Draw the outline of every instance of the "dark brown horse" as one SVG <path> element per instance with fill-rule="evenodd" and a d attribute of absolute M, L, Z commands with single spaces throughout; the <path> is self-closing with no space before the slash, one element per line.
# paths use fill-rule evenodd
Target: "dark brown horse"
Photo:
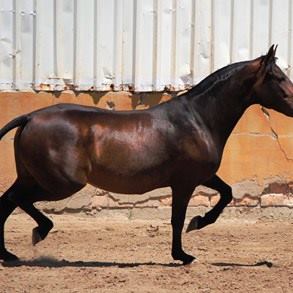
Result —
<path fill-rule="evenodd" d="M 185 94 L 147 110 L 126 112 L 115 112 L 89 107 L 67 104 L 62 104 L 49 107 L 18 117 L 10 122 L 0 130 L 0 138 L 13 128 L 18 127 L 14 142 L 17 178 L 13 184 L 2 196 L 0 202 L 0 259 L 5 261 L 16 260 L 16 256 L 6 250 L 4 242 L 4 225 L 7 218 L 18 205 L 37 222 L 38 226 L 33 229 L 33 245 L 45 238 L 54 224 L 34 207 L 33 203 L 39 201 L 51 201 L 60 200 L 70 196 L 84 187 L 88 183 L 111 192 L 141 194 L 154 189 L 168 186 L 172 187 L 172 226 L 173 230 L 172 257 L 186 264 L 193 262 L 194 257 L 185 253 L 182 248 L 181 237 L 187 206 L 193 191 L 197 185 L 201 184 L 219 191 L 221 197 L 216 206 L 203 217 L 198 216 L 192 219 L 186 231 L 202 228 L 216 221 L 219 215 L 232 198 L 231 188 L 216 175 L 227 139 L 246 108 L 253 104 L 258 104 L 275 110 L 289 116 L 293 117 L 293 84 L 275 63 L 275 49 L 273 45 L 267 54 L 254 60 L 232 64 L 215 72 Z"/>

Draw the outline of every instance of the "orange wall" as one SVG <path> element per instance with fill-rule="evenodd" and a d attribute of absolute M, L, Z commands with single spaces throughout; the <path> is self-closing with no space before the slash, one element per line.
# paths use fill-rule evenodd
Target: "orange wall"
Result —
<path fill-rule="evenodd" d="M 223 160 L 219 172 L 222 178 L 232 185 L 241 182 L 248 182 L 252 181 L 262 186 L 269 180 L 279 180 L 293 183 L 293 124 L 291 119 L 273 111 L 269 111 L 269 116 L 264 113 L 259 106 L 253 106 L 247 110 L 229 139 L 225 150 Z M 1 112 L 0 121 L 0 127 L 15 117 L 23 113 L 27 113 L 39 108 L 54 104 L 67 102 L 109 108 L 113 107 L 115 110 L 130 109 L 140 109 L 152 106 L 162 101 L 169 99 L 170 95 L 157 93 L 147 94 L 132 94 L 124 92 L 116 93 L 85 93 L 75 94 L 71 92 L 66 92 L 56 95 L 44 92 L 37 93 L 25 92 L 2 92 L 0 95 L 0 108 Z M 15 177 L 15 173 L 13 153 L 13 130 L 0 141 L 0 192 L 3 191 L 11 184 Z"/>

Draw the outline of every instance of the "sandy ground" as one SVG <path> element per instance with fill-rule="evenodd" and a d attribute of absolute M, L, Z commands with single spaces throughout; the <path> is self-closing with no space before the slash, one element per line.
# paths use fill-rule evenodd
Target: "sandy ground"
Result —
<path fill-rule="evenodd" d="M 11 217 L 7 223 L 6 230 L 7 247 L 23 260 L 12 265 L 0 264 L 0 292 L 193 292 L 293 292 L 293 221 L 259 221 L 223 220 L 202 230 L 184 234 L 184 245 L 187 252 L 194 254 L 198 261 L 185 267 L 173 261 L 170 254 L 171 226 L 166 222 L 147 221 L 103 220 L 91 217 L 70 215 L 50 216 L 56 225 L 46 240 L 40 243 L 35 248 L 31 246 L 31 230 L 35 225 L 33 221 L 25 215 L 19 214 Z"/>

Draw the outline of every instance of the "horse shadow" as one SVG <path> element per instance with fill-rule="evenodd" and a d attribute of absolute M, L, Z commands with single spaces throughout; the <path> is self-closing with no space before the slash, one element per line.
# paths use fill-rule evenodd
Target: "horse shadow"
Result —
<path fill-rule="evenodd" d="M 170 263 L 148 262 L 128 262 L 130 263 L 124 262 L 114 262 L 92 261 L 69 261 L 64 259 L 60 260 L 54 258 L 46 257 L 40 257 L 40 258 L 29 260 L 19 260 L 8 262 L 3 262 L 2 265 L 4 267 L 21 267 L 19 266 L 36 267 L 58 268 L 67 267 L 75 267 L 82 268 L 80 267 L 89 268 L 102 268 L 111 267 L 126 268 L 130 268 L 142 266 L 151 266 L 174 267 L 179 267 L 183 265 L 179 263 Z"/>
<path fill-rule="evenodd" d="M 273 265 L 273 263 L 265 260 L 266 261 L 260 261 L 252 264 L 238 263 L 221 262 L 217 262 L 211 263 L 211 265 L 219 267 L 251 267 L 268 266 L 266 267 L 271 268 Z"/>
<path fill-rule="evenodd" d="M 171 263 L 149 262 L 116 262 L 94 261 L 70 261 L 63 259 L 61 260 L 50 257 L 40 257 L 35 259 L 29 260 L 19 260 L 8 262 L 3 262 L 2 265 L 4 267 L 18 267 L 22 266 L 31 267 L 61 268 L 65 267 L 88 268 L 104 268 L 109 267 L 128 268 L 132 268 L 142 266 L 148 266 L 173 267 L 180 267 L 184 265 L 181 263 Z M 213 262 L 209 264 L 219 267 L 254 267 L 265 266 L 269 268 L 273 267 L 273 263 L 269 261 L 260 261 L 255 263 L 249 264 L 241 263 L 219 262 Z"/>

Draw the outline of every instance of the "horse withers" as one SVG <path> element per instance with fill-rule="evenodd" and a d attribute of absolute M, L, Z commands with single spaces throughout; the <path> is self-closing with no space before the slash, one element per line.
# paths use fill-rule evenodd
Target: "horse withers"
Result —
<path fill-rule="evenodd" d="M 80 190 L 88 183 L 108 191 L 127 194 L 141 194 L 157 188 L 170 186 L 172 190 L 172 257 L 186 264 L 193 262 L 194 257 L 185 253 L 182 247 L 181 237 L 188 203 L 196 186 L 203 185 L 216 190 L 220 193 L 220 199 L 213 209 L 202 216 L 193 217 L 186 231 L 202 228 L 214 222 L 232 198 L 231 188 L 221 179 L 216 174 L 220 164 L 224 147 L 228 138 L 237 122 L 248 107 L 253 104 L 258 104 L 293 117 L 293 84 L 275 63 L 275 53 L 276 49 L 273 45 L 266 55 L 253 60 L 231 64 L 215 72 L 187 92 L 171 100 L 146 110 L 117 112 L 70 104 L 61 104 L 41 109 L 14 119 L 0 130 L 0 139 L 13 128 L 18 127 L 15 137 L 14 143 L 17 178 L 10 188 L 0 198 L 0 260 L 12 261 L 18 258 L 6 249 L 4 241 L 4 225 L 7 218 L 16 207 L 20 207 L 37 222 L 37 226 L 33 230 L 33 245 L 45 239 L 54 223 L 33 206 L 34 202 L 60 200 L 70 196 Z"/>

